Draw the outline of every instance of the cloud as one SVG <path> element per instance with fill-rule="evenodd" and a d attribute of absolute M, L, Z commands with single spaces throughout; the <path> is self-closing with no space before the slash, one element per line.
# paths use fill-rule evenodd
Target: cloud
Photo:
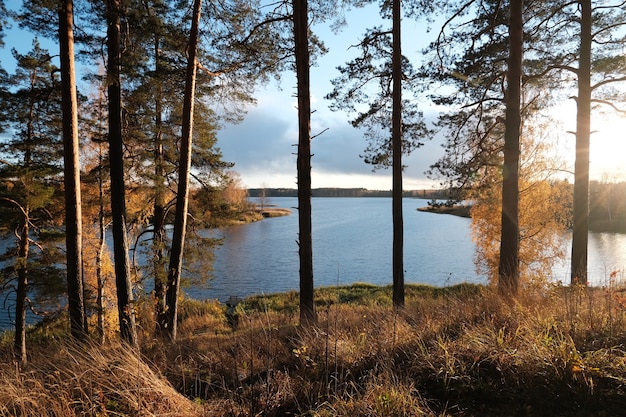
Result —
<path fill-rule="evenodd" d="M 234 170 L 240 174 L 243 181 L 248 187 L 296 187 L 296 158 L 298 134 L 296 102 L 289 89 L 265 91 L 258 96 L 258 104 L 250 110 L 244 121 L 237 125 L 226 126 L 218 134 L 218 145 L 222 150 L 225 161 L 235 162 Z M 372 166 L 365 163 L 361 157 L 367 145 L 363 132 L 350 126 L 344 113 L 331 113 L 325 100 L 312 100 L 314 112 L 311 119 L 312 149 L 312 187 L 362 187 L 372 189 L 391 189 L 391 169 L 372 172 Z M 426 178 L 424 171 L 441 156 L 443 151 L 436 140 L 414 151 L 412 155 L 403 159 L 407 168 L 404 174 L 404 189 L 430 188 L 438 184 Z"/>

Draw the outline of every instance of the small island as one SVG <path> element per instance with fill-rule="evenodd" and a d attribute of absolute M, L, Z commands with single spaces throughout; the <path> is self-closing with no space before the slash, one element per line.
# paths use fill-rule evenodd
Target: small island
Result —
<path fill-rule="evenodd" d="M 457 204 L 439 203 L 435 201 L 429 201 L 428 206 L 418 207 L 417 209 L 418 211 L 434 213 L 441 214 L 449 214 L 469 218 L 471 217 L 471 205 L 461 204 Z"/>
<path fill-rule="evenodd" d="M 266 206 L 260 207 L 257 205 L 254 210 L 258 213 L 264 218 L 271 218 L 285 216 L 289 215 L 292 213 L 291 209 L 286 208 L 282 208 L 274 206 Z"/>

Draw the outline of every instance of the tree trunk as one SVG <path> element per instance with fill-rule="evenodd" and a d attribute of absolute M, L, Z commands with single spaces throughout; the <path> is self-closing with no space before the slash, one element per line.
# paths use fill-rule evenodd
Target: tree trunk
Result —
<path fill-rule="evenodd" d="M 106 230 L 104 222 L 104 214 L 101 206 L 101 210 L 99 214 L 99 245 L 97 254 L 96 265 L 97 291 L 96 305 L 97 311 L 98 333 L 98 337 L 101 344 L 106 343 L 105 321 L 104 316 L 105 312 L 104 303 L 105 296 L 104 291 L 103 264 L 103 260 L 105 248 L 105 234 Z"/>
<path fill-rule="evenodd" d="M 193 121 L 194 109 L 194 96 L 197 66 L 196 61 L 198 38 L 198 29 L 200 21 L 202 0 L 194 0 L 193 9 L 193 17 L 187 52 L 188 56 L 185 89 L 183 103 L 181 148 L 180 153 L 178 186 L 175 218 L 168 274 L 166 297 L 167 331 L 171 340 L 175 340 L 177 335 L 177 320 L 178 302 L 186 229 L 186 224 L 188 209 L 189 184 L 191 167 Z"/>
<path fill-rule="evenodd" d="M 82 266 L 82 220 L 78 131 L 78 110 L 75 73 L 74 55 L 73 20 L 73 0 L 64 0 L 59 8 L 59 35 L 62 93 L 64 164 L 65 209 L 67 276 L 69 314 L 72 336 L 77 339 L 85 339 L 87 333 Z"/>
<path fill-rule="evenodd" d="M 508 297 L 517 295 L 519 280 L 519 173 L 520 147 L 521 109 L 521 87 L 523 44 L 523 0 L 511 0 L 509 24 L 509 52 L 507 82 L 505 97 L 506 107 L 502 196 L 502 217 L 498 288 L 501 295 Z"/>
<path fill-rule="evenodd" d="M 166 290 L 167 272 L 164 267 L 165 257 L 165 190 L 164 157 L 162 133 L 162 102 L 161 85 L 158 81 L 160 74 L 160 68 L 159 37 L 155 35 L 154 43 L 155 63 L 155 72 L 157 79 L 155 102 L 155 123 L 154 146 L 155 181 L 155 189 L 153 217 L 153 257 L 154 279 L 154 302 L 155 306 L 156 330 L 159 333 L 166 328 L 167 324 L 166 305 Z"/>
<path fill-rule="evenodd" d="M 107 9 L 108 38 L 107 42 L 108 52 L 108 69 L 107 73 L 109 108 L 109 150 L 111 185 L 112 229 L 114 245 L 114 256 L 120 335 L 123 341 L 135 346 L 137 341 L 131 282 L 126 225 L 126 214 L 123 151 L 120 74 L 120 0 L 108 0 Z"/>
<path fill-rule="evenodd" d="M 587 284 L 588 233 L 589 221 L 589 154 L 590 132 L 591 94 L 591 78 L 592 10 L 591 0 L 579 0 L 581 15 L 581 22 L 578 79 L 576 138 L 576 149 L 574 191 L 573 222 L 571 263 L 571 283 Z"/>
<path fill-rule="evenodd" d="M 98 250 L 96 257 L 97 300 L 96 301 L 98 328 L 98 335 L 100 343 L 104 344 L 106 340 L 105 324 L 104 315 L 105 311 L 104 304 L 104 289 L 103 262 L 105 250 L 105 238 L 106 228 L 105 223 L 104 200 L 103 168 L 104 162 L 102 148 L 102 144 L 98 144 L 99 156 L 98 177 L 99 197 L 99 208 L 98 219 L 99 223 Z"/>
<path fill-rule="evenodd" d="M 403 249 L 403 217 L 402 196 L 403 192 L 402 173 L 402 68 L 400 0 L 393 0 L 392 7 L 392 17 L 393 21 L 392 28 L 393 45 L 392 58 L 392 77 L 393 81 L 392 104 L 392 207 L 393 229 L 393 304 L 395 308 L 403 308 L 405 299 L 404 288 Z"/>
<path fill-rule="evenodd" d="M 300 293 L 300 321 L 302 325 L 314 324 L 317 320 L 314 299 L 314 283 L 313 268 L 311 207 L 311 177 L 310 116 L 311 112 L 310 99 L 310 62 L 308 40 L 308 0 L 293 0 L 294 37 L 297 84 L 298 119 L 299 132 L 297 162 L 298 200 L 299 229 Z"/>
<path fill-rule="evenodd" d="M 17 270 L 16 310 L 15 325 L 14 351 L 19 362 L 22 364 L 27 364 L 26 337 L 26 305 L 28 281 L 28 271 L 29 237 L 29 224 L 30 220 L 28 207 L 23 209 L 23 224 L 20 225 L 18 249 Z"/>

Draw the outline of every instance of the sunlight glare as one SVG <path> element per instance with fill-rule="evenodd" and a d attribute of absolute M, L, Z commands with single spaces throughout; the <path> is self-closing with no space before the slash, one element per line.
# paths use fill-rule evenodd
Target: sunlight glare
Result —
<path fill-rule="evenodd" d="M 622 181 L 626 180 L 625 160 L 626 150 L 626 117 L 612 116 L 603 118 L 595 127 L 594 133 L 592 133 L 590 146 L 591 174 L 592 179 L 597 179 L 603 181 Z"/>

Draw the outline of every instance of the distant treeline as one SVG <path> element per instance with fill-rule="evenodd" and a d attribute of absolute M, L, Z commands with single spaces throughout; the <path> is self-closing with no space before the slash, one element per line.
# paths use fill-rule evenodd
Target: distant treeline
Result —
<path fill-rule="evenodd" d="M 626 233 L 626 182 L 605 183 L 607 182 L 590 181 L 590 204 L 589 227 L 590 231 L 605 232 L 615 232 Z"/>
<path fill-rule="evenodd" d="M 370 190 L 363 188 L 317 188 L 312 190 L 312 197 L 392 197 L 392 190 Z M 297 197 L 297 189 L 285 188 L 250 188 L 248 192 L 249 197 L 261 198 L 282 197 Z M 443 190 L 425 189 L 423 190 L 406 190 L 402 193 L 404 197 L 431 199 L 450 199 L 451 193 L 447 190 Z"/>
<path fill-rule="evenodd" d="M 595 181 L 590 182 L 590 203 L 589 230 L 599 232 L 615 232 L 626 233 L 626 182 L 618 182 L 614 183 Z M 391 190 L 370 190 L 363 188 L 319 188 L 311 190 L 314 197 L 391 197 Z M 444 203 L 449 200 L 456 201 L 453 191 L 440 189 L 424 189 L 422 190 L 408 190 L 403 193 L 404 197 L 420 198 L 427 199 Z M 285 188 L 250 188 L 248 192 L 249 197 L 260 198 L 283 197 L 297 197 L 297 189 Z M 566 203 L 569 207 L 569 222 L 571 222 L 571 195 Z M 570 193 L 574 192 L 570 183 Z"/>

